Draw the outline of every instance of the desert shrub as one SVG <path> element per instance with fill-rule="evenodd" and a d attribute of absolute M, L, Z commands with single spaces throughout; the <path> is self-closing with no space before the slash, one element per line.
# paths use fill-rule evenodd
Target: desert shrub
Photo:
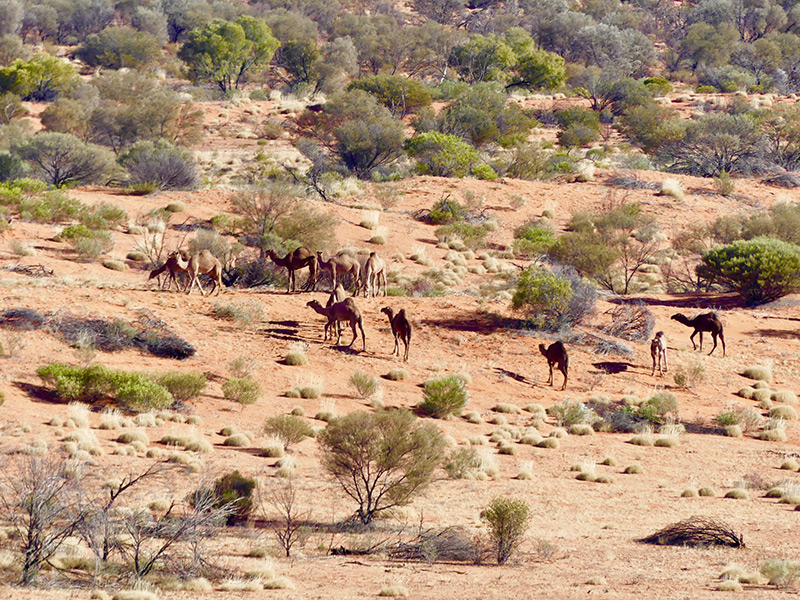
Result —
<path fill-rule="evenodd" d="M 698 275 L 711 283 L 719 284 L 738 292 L 748 304 L 755 305 L 775 300 L 800 289 L 800 249 L 797 245 L 766 237 L 757 237 L 750 240 L 739 240 L 727 245 L 710 250 L 703 255 L 702 263 L 698 268 Z"/>
<path fill-rule="evenodd" d="M 312 435 L 311 427 L 302 419 L 296 416 L 290 415 L 278 415 L 267 419 L 263 427 L 265 434 L 274 436 L 282 441 L 286 451 L 290 446 L 300 442 L 307 437 Z"/>
<path fill-rule="evenodd" d="M 555 241 L 554 231 L 550 224 L 541 220 L 534 220 L 523 224 L 517 227 L 514 231 L 514 251 L 515 255 L 526 258 L 537 259 L 546 254 L 549 249 Z"/>
<path fill-rule="evenodd" d="M 797 413 L 792 406 L 784 405 L 779 406 L 775 406 L 769 410 L 769 417 L 774 419 L 793 420 L 797 420 Z"/>
<path fill-rule="evenodd" d="M 670 413 L 676 413 L 678 409 L 678 402 L 674 395 L 668 392 L 659 392 L 641 404 L 639 408 L 639 413 L 649 421 L 654 421 L 661 418 Z"/>
<path fill-rule="evenodd" d="M 380 387 L 377 378 L 365 372 L 357 370 L 351 376 L 349 380 L 350 384 L 354 387 L 357 393 L 361 398 L 366 399 L 370 398 L 376 394 Z"/>
<path fill-rule="evenodd" d="M 0 68 L 0 93 L 7 92 L 14 93 L 26 101 L 45 102 L 51 102 L 61 94 L 75 87 L 77 80 L 77 75 L 74 68 L 66 61 L 44 52 L 35 55 L 31 60 L 17 59 L 10 65 Z"/>
<path fill-rule="evenodd" d="M 593 110 L 577 106 L 556 111 L 555 116 L 560 128 L 558 135 L 559 143 L 566 148 L 584 147 L 598 140 L 600 136 L 600 120 L 599 113 Z"/>
<path fill-rule="evenodd" d="M 123 408 L 138 412 L 142 412 L 154 409 L 167 408 L 172 405 L 174 399 L 165 388 L 151 380 L 146 374 L 115 371 L 112 375 L 110 387 L 111 393 Z"/>
<path fill-rule="evenodd" d="M 558 329 L 562 322 L 562 318 L 569 308 L 573 290 L 569 280 L 565 277 L 554 273 L 542 267 L 532 266 L 524 270 L 521 275 L 515 292 L 512 298 L 512 305 L 515 310 L 525 310 L 531 323 L 534 327 L 552 330 Z"/>
<path fill-rule="evenodd" d="M 742 374 L 747 378 L 759 381 L 771 382 L 773 378 L 771 368 L 765 365 L 755 365 L 746 368 Z"/>
<path fill-rule="evenodd" d="M 445 470 L 452 479 L 460 479 L 469 478 L 481 465 L 481 461 L 480 457 L 475 449 L 471 447 L 465 448 L 458 448 L 451 454 L 448 461 L 444 466 Z"/>
<path fill-rule="evenodd" d="M 161 49 L 157 39 L 151 34 L 136 30 L 130 27 L 109 27 L 96 34 L 89 35 L 76 53 L 78 57 L 89 65 L 95 67 L 99 66 L 114 69 L 125 67 L 130 68 L 139 68 L 147 65 L 161 56 Z"/>
<path fill-rule="evenodd" d="M 169 391 L 175 400 L 185 402 L 199 396 L 204 390 L 207 384 L 206 376 L 202 373 L 189 373 L 178 371 L 170 371 L 154 377 L 154 380 L 160 385 Z"/>
<path fill-rule="evenodd" d="M 405 369 L 400 368 L 396 368 L 389 371 L 384 377 L 391 381 L 400 381 L 408 379 L 409 375 Z"/>
<path fill-rule="evenodd" d="M 245 477 L 236 470 L 221 477 L 214 482 L 212 490 L 213 497 L 215 498 L 214 507 L 220 508 L 235 502 L 235 510 L 227 518 L 227 524 L 232 525 L 246 521 L 254 508 L 253 493 L 256 487 L 256 480 Z M 195 498 L 201 498 L 205 491 L 200 489 L 195 493 Z"/>
<path fill-rule="evenodd" d="M 300 350 L 292 350 L 285 355 L 284 360 L 284 364 L 291 366 L 302 366 L 308 364 L 308 359 L 306 354 Z"/>
<path fill-rule="evenodd" d="M 379 74 L 379 75 L 361 77 L 349 84 L 348 89 L 361 89 L 373 95 L 397 117 L 404 118 L 407 114 L 416 112 L 420 108 L 428 106 L 433 102 L 431 93 L 420 80 L 408 77 L 396 75 Z"/>
<path fill-rule="evenodd" d="M 505 564 L 517 549 L 521 543 L 532 517 L 529 505 L 523 499 L 507 498 L 498 498 L 494 499 L 490 505 L 481 512 L 481 519 L 488 525 L 493 547 L 498 564 Z"/>
<path fill-rule="evenodd" d="M 264 308 L 260 301 L 247 301 L 235 302 L 224 304 L 216 303 L 212 309 L 213 314 L 216 318 L 234 321 L 239 325 L 243 327 L 248 327 L 257 325 L 263 321 L 265 314 Z"/>
<path fill-rule="evenodd" d="M 322 453 L 321 461 L 323 466 L 342 486 L 346 494 L 358 503 L 357 514 L 362 523 L 367 524 L 378 514 L 388 509 L 409 503 L 415 494 L 423 490 L 430 482 L 434 472 L 440 463 L 445 444 L 441 434 L 434 425 L 418 425 L 410 412 L 402 410 L 372 412 L 355 412 L 332 421 L 318 437 Z"/>
<path fill-rule="evenodd" d="M 550 406 L 547 410 L 547 414 L 553 417 L 558 426 L 570 426 L 584 423 L 591 424 L 596 418 L 595 413 L 583 403 L 569 399 L 563 399 Z"/>
<path fill-rule="evenodd" d="M 760 568 L 760 573 L 767 578 L 770 584 L 780 588 L 793 585 L 800 577 L 800 562 L 777 559 L 772 559 L 763 563 Z"/>
<path fill-rule="evenodd" d="M 693 361 L 686 365 L 681 365 L 677 368 L 674 376 L 674 380 L 677 385 L 682 388 L 691 389 L 703 382 L 705 378 L 705 367 L 700 361 Z"/>
<path fill-rule="evenodd" d="M 57 187 L 70 184 L 105 183 L 105 177 L 109 173 L 114 159 L 109 151 L 98 146 L 87 144 L 72 134 L 49 132 L 43 132 L 34 136 L 18 149 L 18 154 L 31 165 L 33 175 Z"/>
<path fill-rule="evenodd" d="M 649 339 L 655 324 L 655 318 L 652 313 L 643 302 L 639 301 L 622 303 L 611 310 L 612 323 L 603 330 L 607 333 L 626 340 L 643 342 Z"/>
<path fill-rule="evenodd" d="M 260 384 L 256 381 L 248 377 L 243 378 L 233 378 L 229 379 L 222 384 L 222 389 L 225 399 L 234 401 L 244 405 L 249 405 L 254 403 L 261 397 L 262 393 Z"/>
<path fill-rule="evenodd" d="M 424 385 L 423 400 L 418 406 L 419 410 L 424 414 L 436 418 L 446 418 L 460 413 L 470 400 L 465 383 L 459 378 L 453 375 L 443 378 L 426 381 Z"/>
<path fill-rule="evenodd" d="M 484 241 L 488 231 L 485 225 L 459 222 L 437 227 L 434 233 L 437 238 L 440 242 L 446 242 L 461 241 L 463 245 L 472 250 L 484 247 L 485 243 Z"/>
<path fill-rule="evenodd" d="M 0 153 L 0 182 L 12 181 L 24 177 L 25 173 L 25 167 L 21 158 L 14 154 L 4 151 Z"/>
<path fill-rule="evenodd" d="M 466 177 L 480 161 L 479 153 L 459 136 L 436 132 L 426 132 L 418 135 L 406 141 L 404 147 L 409 156 L 417 160 L 417 169 L 420 174 L 426 174 L 444 177 Z"/>
<path fill-rule="evenodd" d="M 127 185 L 153 185 L 155 189 L 166 190 L 194 189 L 199 183 L 194 159 L 188 151 L 160 140 L 155 142 L 149 141 L 140 141 L 135 143 L 123 154 L 119 158 L 119 162 L 128 172 Z"/>
<path fill-rule="evenodd" d="M 445 225 L 463 221 L 467 215 L 467 209 L 457 201 L 452 199 L 447 195 L 436 202 L 426 216 L 426 220 L 435 225 Z"/>

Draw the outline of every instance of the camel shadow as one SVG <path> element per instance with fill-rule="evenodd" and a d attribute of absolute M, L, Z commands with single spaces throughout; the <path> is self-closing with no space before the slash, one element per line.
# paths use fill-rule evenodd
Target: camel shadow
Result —
<path fill-rule="evenodd" d="M 628 362 L 612 361 L 602 361 L 591 364 L 597 369 L 596 373 L 615 374 L 625 372 L 629 369 L 636 368 L 636 366 Z"/>
<path fill-rule="evenodd" d="M 53 404 L 68 404 L 69 401 L 59 398 L 55 392 L 43 386 L 40 386 L 24 382 L 13 382 L 12 385 L 13 385 L 28 395 L 33 400 L 39 402 Z"/>
<path fill-rule="evenodd" d="M 748 333 L 749 335 L 758 336 L 762 336 L 772 338 L 790 340 L 800 340 L 800 332 L 796 331 L 791 331 L 772 329 L 764 329 L 762 330 L 756 330 Z"/>
<path fill-rule="evenodd" d="M 536 382 L 531 381 L 524 376 L 518 373 L 511 371 L 505 369 L 500 367 L 495 367 L 495 372 L 503 376 L 507 377 L 524 384 L 531 385 L 537 385 Z"/>
<path fill-rule="evenodd" d="M 444 320 L 436 319 L 420 319 L 421 323 L 432 327 L 450 329 L 450 330 L 489 334 L 501 328 L 514 329 L 520 327 L 523 322 L 518 319 L 506 318 L 498 315 L 475 312 Z"/>
<path fill-rule="evenodd" d="M 658 298 L 646 296 L 636 297 L 640 300 L 645 304 L 649 306 L 660 306 L 669 307 L 677 309 L 713 309 L 728 310 L 745 307 L 745 303 L 738 294 L 731 292 L 729 293 L 718 293 L 714 294 L 696 293 L 676 294 L 669 298 Z M 613 298 L 608 301 L 615 304 L 624 304 L 629 303 L 629 299 L 617 298 Z"/>

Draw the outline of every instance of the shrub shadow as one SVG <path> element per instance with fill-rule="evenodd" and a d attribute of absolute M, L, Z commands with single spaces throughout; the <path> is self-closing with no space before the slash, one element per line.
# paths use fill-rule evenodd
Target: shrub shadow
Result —
<path fill-rule="evenodd" d="M 635 368 L 636 366 L 629 362 L 607 361 L 600 361 L 602 362 L 592 363 L 599 373 L 612 374 L 616 374 L 627 371 L 630 368 Z"/>

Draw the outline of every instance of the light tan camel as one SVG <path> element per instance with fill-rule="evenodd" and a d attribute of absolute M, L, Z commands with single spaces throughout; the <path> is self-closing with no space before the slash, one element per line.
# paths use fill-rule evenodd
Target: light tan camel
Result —
<path fill-rule="evenodd" d="M 363 326 L 363 318 L 360 312 L 352 298 L 346 298 L 344 301 L 336 302 L 329 307 L 324 307 L 316 300 L 312 300 L 306 304 L 320 314 L 327 317 L 328 320 L 324 329 L 324 341 L 328 339 L 328 331 L 333 324 L 339 321 L 345 321 L 349 323 L 353 333 L 353 339 L 347 347 L 352 347 L 357 337 L 357 326 L 361 331 L 362 340 L 364 352 L 366 348 L 365 336 Z M 337 337 L 336 345 L 339 346 L 341 339 L 341 333 Z"/>
<path fill-rule="evenodd" d="M 349 273 L 353 276 L 356 294 L 360 286 L 360 263 L 354 258 L 346 254 L 338 254 L 332 257 L 327 261 L 323 259 L 322 252 L 317 251 L 317 263 L 321 272 L 326 271 L 331 272 L 332 282 L 332 289 L 336 288 L 338 278 Z"/>
<path fill-rule="evenodd" d="M 187 272 L 190 280 L 185 292 L 190 295 L 195 283 L 203 296 L 205 292 L 202 287 L 199 280 L 199 275 L 204 273 L 210 276 L 214 285 L 210 293 L 214 292 L 218 295 L 222 287 L 222 264 L 209 250 L 205 249 L 193 255 L 189 261 Z"/>
<path fill-rule="evenodd" d="M 549 370 L 549 376 L 548 385 L 554 385 L 554 366 L 555 364 L 564 376 L 564 382 L 561 389 L 562 391 L 566 389 L 567 381 L 568 377 L 569 359 L 565 346 L 561 341 L 557 341 L 545 348 L 544 344 L 539 344 L 539 350 L 547 359 Z"/>
<path fill-rule="evenodd" d="M 344 289 L 341 284 L 337 284 L 336 288 L 334 290 L 330 295 L 328 300 L 326 304 L 326 308 L 330 308 L 334 303 L 344 301 L 347 297 L 346 293 Z M 336 325 L 337 329 L 337 333 L 340 337 L 343 327 L 342 321 L 337 321 Z"/>
<path fill-rule="evenodd" d="M 175 250 L 169 254 L 165 263 L 161 266 L 151 271 L 149 276 L 149 280 L 158 277 L 166 271 L 169 273 L 161 285 L 161 289 L 170 289 L 174 281 L 176 289 L 180 291 L 180 286 L 177 279 L 177 275 L 187 271 L 189 262 L 189 256 L 184 250 Z"/>
<path fill-rule="evenodd" d="M 668 371 L 667 360 L 667 345 L 666 338 L 663 331 L 658 331 L 651 342 L 651 355 L 653 363 L 653 368 L 651 374 L 653 376 L 656 369 L 656 362 L 658 362 L 658 368 L 660 375 Z M 663 370 L 662 367 L 662 358 L 663 360 Z"/>
<path fill-rule="evenodd" d="M 679 313 L 672 315 L 671 319 L 679 322 L 694 329 L 690 339 L 693 345 L 693 349 L 697 349 L 694 339 L 695 335 L 700 334 L 700 350 L 702 353 L 703 337 L 703 332 L 710 332 L 713 339 L 714 345 L 709 355 L 712 355 L 717 346 L 717 337 L 722 342 L 723 352 L 723 357 L 725 357 L 726 351 L 722 322 L 714 311 L 698 314 L 695 318 L 690 319 Z"/>
<path fill-rule="evenodd" d="M 403 342 L 405 349 L 403 360 L 408 362 L 408 357 L 412 328 L 410 323 L 406 316 L 405 309 L 401 309 L 396 315 L 391 307 L 383 307 L 380 311 L 388 316 L 394 339 L 395 346 L 394 347 L 393 356 L 399 356 L 399 339 Z"/>
<path fill-rule="evenodd" d="M 308 267 L 309 269 L 309 278 L 302 290 L 315 290 L 317 275 L 317 256 L 305 247 L 300 247 L 288 253 L 284 257 L 280 257 L 271 249 L 267 250 L 267 254 L 273 262 L 279 266 L 287 268 L 288 274 L 287 289 L 287 293 L 296 290 L 296 282 L 295 271 Z"/>
<path fill-rule="evenodd" d="M 361 286 L 364 288 L 364 297 L 377 297 L 380 293 L 381 282 L 383 284 L 384 294 L 385 297 L 387 294 L 386 264 L 384 260 L 379 257 L 376 252 L 371 252 L 361 271 Z"/>

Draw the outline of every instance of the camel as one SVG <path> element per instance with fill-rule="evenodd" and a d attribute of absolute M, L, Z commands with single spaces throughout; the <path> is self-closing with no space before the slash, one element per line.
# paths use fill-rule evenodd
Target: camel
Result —
<path fill-rule="evenodd" d="M 324 329 L 324 341 L 328 340 L 328 331 L 333 324 L 339 321 L 348 321 L 353 333 L 353 339 L 347 347 L 352 347 L 357 337 L 357 326 L 361 331 L 363 347 L 362 352 L 366 350 L 365 336 L 363 326 L 363 318 L 360 312 L 352 298 L 347 298 L 343 301 L 334 303 L 329 307 L 324 307 L 316 300 L 309 301 L 307 305 L 318 313 L 327 317 L 328 320 Z M 337 337 L 336 345 L 340 345 L 341 333 Z"/>
<path fill-rule="evenodd" d="M 663 373 L 668 371 L 667 358 L 667 345 L 666 338 L 663 331 L 658 331 L 651 342 L 651 353 L 653 364 L 651 376 L 654 375 L 656 368 L 656 362 L 658 362 L 659 373 L 663 376 Z M 662 367 L 662 358 L 663 360 L 663 370 Z"/>
<path fill-rule="evenodd" d="M 326 308 L 330 308 L 334 303 L 344 301 L 347 297 L 346 293 L 344 289 L 341 284 L 337 284 L 336 288 L 334 290 L 331 294 L 326 304 Z M 343 328 L 343 323 L 337 320 L 337 334 L 341 337 L 341 332 Z"/>
<path fill-rule="evenodd" d="M 717 337 L 722 342 L 723 354 L 725 358 L 726 350 L 722 323 L 718 316 L 714 311 L 710 312 L 702 313 L 691 319 L 687 318 L 683 314 L 679 313 L 672 315 L 671 319 L 679 322 L 694 329 L 690 339 L 693 345 L 693 349 L 697 349 L 694 339 L 695 335 L 700 334 L 700 344 L 699 348 L 702 353 L 703 337 L 703 332 L 710 332 L 714 341 L 714 345 L 709 355 L 712 355 L 717 346 Z"/>
<path fill-rule="evenodd" d="M 312 291 L 315 289 L 317 276 L 317 261 L 316 256 L 311 251 L 304 247 L 300 247 L 288 253 L 283 257 L 279 257 L 271 248 L 265 252 L 276 265 L 287 268 L 288 273 L 287 294 L 296 290 L 296 284 L 295 271 L 308 267 L 309 269 L 309 277 L 307 282 L 303 289 L 308 291 L 309 287 Z"/>
<path fill-rule="evenodd" d="M 332 281 L 332 289 L 336 288 L 338 277 L 351 273 L 354 278 L 356 294 L 360 287 L 360 263 L 354 258 L 346 254 L 338 254 L 325 261 L 321 252 L 317 251 L 317 261 L 320 271 L 327 271 L 331 273 Z"/>
<path fill-rule="evenodd" d="M 388 316 L 394 338 L 395 346 L 392 356 L 399 356 L 399 340 L 402 340 L 405 347 L 405 351 L 403 360 L 408 361 L 409 348 L 412 328 L 403 308 L 395 315 L 392 307 L 383 307 L 380 311 Z"/>
<path fill-rule="evenodd" d="M 158 277 L 167 270 L 168 275 L 162 284 L 160 289 L 169 289 L 174 281 L 176 289 L 180 290 L 180 286 L 177 279 L 177 274 L 182 273 L 187 271 L 189 262 L 189 258 L 185 252 L 181 250 L 176 250 L 169 254 L 165 263 L 161 266 L 151 271 L 149 276 L 149 280 Z"/>
<path fill-rule="evenodd" d="M 190 281 L 186 289 L 186 293 L 190 295 L 195 283 L 204 297 L 205 293 L 199 281 L 199 275 L 204 273 L 210 276 L 214 285 L 211 291 L 212 294 L 216 289 L 216 294 L 218 295 L 223 286 L 222 281 L 222 264 L 209 250 L 205 249 L 193 255 L 189 261 L 187 270 Z"/>
<path fill-rule="evenodd" d="M 370 296 L 377 297 L 380 293 L 381 281 L 384 289 L 384 297 L 387 293 L 386 265 L 384 260 L 379 257 L 376 252 L 371 252 L 369 257 L 362 268 L 361 277 L 361 284 L 364 290 L 365 298 Z"/>
<path fill-rule="evenodd" d="M 542 355 L 546 357 L 549 369 L 549 376 L 548 385 L 554 385 L 554 365 L 557 365 L 558 369 L 564 376 L 564 381 L 561 390 L 565 390 L 567 385 L 569 362 L 569 358 L 564 344 L 559 340 L 547 347 L 543 344 L 539 344 L 539 349 Z"/>

